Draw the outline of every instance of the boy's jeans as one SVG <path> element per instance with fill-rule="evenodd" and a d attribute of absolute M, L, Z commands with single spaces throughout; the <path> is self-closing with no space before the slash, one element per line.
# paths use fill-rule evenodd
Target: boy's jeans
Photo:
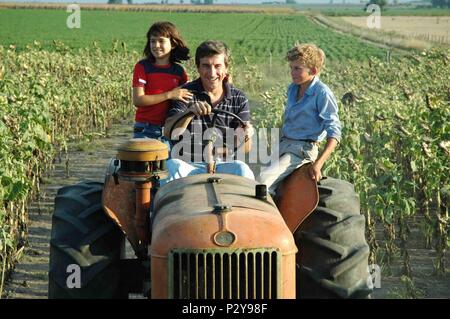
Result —
<path fill-rule="evenodd" d="M 270 166 L 265 166 L 261 168 L 261 172 L 259 178 L 260 182 L 267 185 L 269 193 L 274 196 L 277 188 L 284 179 L 288 176 L 296 169 L 307 163 L 313 162 L 317 159 L 318 153 L 318 147 L 316 142 L 309 141 L 292 140 L 282 136 L 280 143 L 280 148 L 279 152 L 280 156 L 279 160 L 271 163 Z"/>

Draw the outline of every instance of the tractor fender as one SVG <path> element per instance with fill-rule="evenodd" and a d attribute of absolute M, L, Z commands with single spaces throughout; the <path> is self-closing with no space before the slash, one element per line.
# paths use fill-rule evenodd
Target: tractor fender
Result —
<path fill-rule="evenodd" d="M 308 174 L 308 170 L 311 164 L 309 163 L 297 169 L 285 179 L 278 189 L 275 201 L 282 216 L 291 232 L 294 233 L 305 219 L 316 209 L 319 201 L 319 196 L 317 184 Z"/>
<path fill-rule="evenodd" d="M 132 182 L 121 180 L 116 182 L 113 175 L 118 168 L 114 164 L 114 159 L 112 159 L 108 167 L 102 195 L 102 206 L 106 215 L 118 225 L 121 230 L 126 236 L 134 250 L 137 251 L 139 246 L 139 239 L 135 225 L 134 214 L 136 207 L 135 203 L 136 197 L 136 192 L 134 183 Z"/>

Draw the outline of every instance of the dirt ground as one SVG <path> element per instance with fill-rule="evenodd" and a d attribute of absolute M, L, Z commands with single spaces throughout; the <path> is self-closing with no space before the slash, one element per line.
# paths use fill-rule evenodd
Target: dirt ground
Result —
<path fill-rule="evenodd" d="M 11 279 L 6 288 L 6 298 L 47 298 L 48 278 L 49 247 L 51 230 L 51 222 L 54 202 L 54 198 L 59 188 L 86 180 L 103 182 L 107 166 L 111 158 L 115 157 L 116 149 L 119 145 L 132 136 L 132 124 L 122 124 L 114 127 L 109 137 L 100 139 L 90 143 L 84 143 L 73 146 L 69 153 L 68 177 L 67 173 L 65 156 L 61 157 L 61 162 L 57 158 L 53 170 L 44 179 L 44 183 L 41 187 L 42 193 L 40 200 L 32 202 L 29 206 L 29 245 L 26 249 L 21 261 L 16 267 Z"/>
<path fill-rule="evenodd" d="M 60 187 L 87 180 L 102 182 L 109 160 L 115 156 L 116 148 L 127 139 L 131 137 L 131 124 L 125 124 L 114 126 L 108 137 L 97 140 L 91 143 L 79 144 L 69 152 L 69 175 L 67 175 L 65 158 L 60 162 L 56 160 L 53 171 L 48 174 L 42 187 L 42 195 L 39 201 L 32 202 L 29 206 L 29 244 L 20 262 L 13 273 L 6 287 L 6 298 L 33 299 L 47 299 L 49 246 L 51 227 L 51 215 L 53 211 L 53 201 L 57 191 Z M 393 298 L 450 298 L 450 270 L 448 270 L 446 276 L 439 278 L 433 275 L 433 261 L 435 254 L 433 250 L 423 247 L 419 232 L 413 229 L 409 250 L 413 275 L 413 283 L 401 279 L 400 257 L 394 260 L 390 275 L 386 266 L 381 265 L 381 287 L 375 290 L 372 297 L 376 299 Z M 383 236 L 381 227 L 377 227 L 377 239 Z M 447 251 L 447 267 L 450 267 L 450 255 Z M 382 239 L 378 244 L 383 245 Z"/>
<path fill-rule="evenodd" d="M 450 43 L 450 17 L 446 16 L 436 17 L 403 16 L 380 16 L 381 27 L 380 31 L 393 32 L 410 37 L 440 43 Z M 367 23 L 367 17 L 339 17 L 344 21 L 361 28 L 368 28 Z M 335 19 L 335 21 L 339 21 L 339 19 Z"/>

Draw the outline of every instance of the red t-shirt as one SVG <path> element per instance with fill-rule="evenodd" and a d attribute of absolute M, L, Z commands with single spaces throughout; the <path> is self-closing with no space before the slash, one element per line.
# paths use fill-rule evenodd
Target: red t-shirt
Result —
<path fill-rule="evenodd" d="M 166 65 L 156 65 L 151 63 L 148 59 L 145 59 L 140 61 L 135 65 L 133 77 L 133 87 L 143 87 L 146 95 L 160 94 L 169 91 L 187 82 L 188 81 L 188 77 L 184 69 L 181 65 L 174 63 Z M 136 122 L 141 122 L 150 123 L 156 125 L 163 125 L 167 116 L 170 100 L 165 101 L 154 105 L 137 107 L 135 118 Z"/>

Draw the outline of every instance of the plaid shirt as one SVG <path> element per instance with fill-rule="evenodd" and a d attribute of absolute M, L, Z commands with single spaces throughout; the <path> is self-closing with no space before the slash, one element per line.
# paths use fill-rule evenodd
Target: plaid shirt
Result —
<path fill-rule="evenodd" d="M 202 156 L 204 147 L 208 142 L 208 134 L 204 134 L 212 126 L 213 113 L 207 116 L 195 116 L 187 127 L 184 135 L 190 134 L 190 140 L 184 141 L 185 137 L 180 141 L 172 141 L 176 144 L 173 148 L 175 156 L 180 156 L 185 160 L 189 158 L 191 162 L 205 161 Z M 224 82 L 224 98 L 214 108 L 230 112 L 237 115 L 245 122 L 250 122 L 250 113 L 248 100 L 244 93 L 227 82 Z M 168 113 L 168 117 L 184 112 L 188 109 L 189 104 L 199 101 L 204 101 L 212 105 L 211 100 L 208 94 L 204 89 L 200 78 L 195 80 L 182 86 L 184 88 L 189 90 L 193 93 L 193 97 L 188 103 L 172 100 Z M 228 114 L 220 113 L 217 116 L 216 124 L 218 139 L 214 145 L 217 145 L 222 139 L 225 144 L 227 140 L 227 135 L 233 134 L 234 129 L 238 128 L 240 123 L 234 118 Z"/>

